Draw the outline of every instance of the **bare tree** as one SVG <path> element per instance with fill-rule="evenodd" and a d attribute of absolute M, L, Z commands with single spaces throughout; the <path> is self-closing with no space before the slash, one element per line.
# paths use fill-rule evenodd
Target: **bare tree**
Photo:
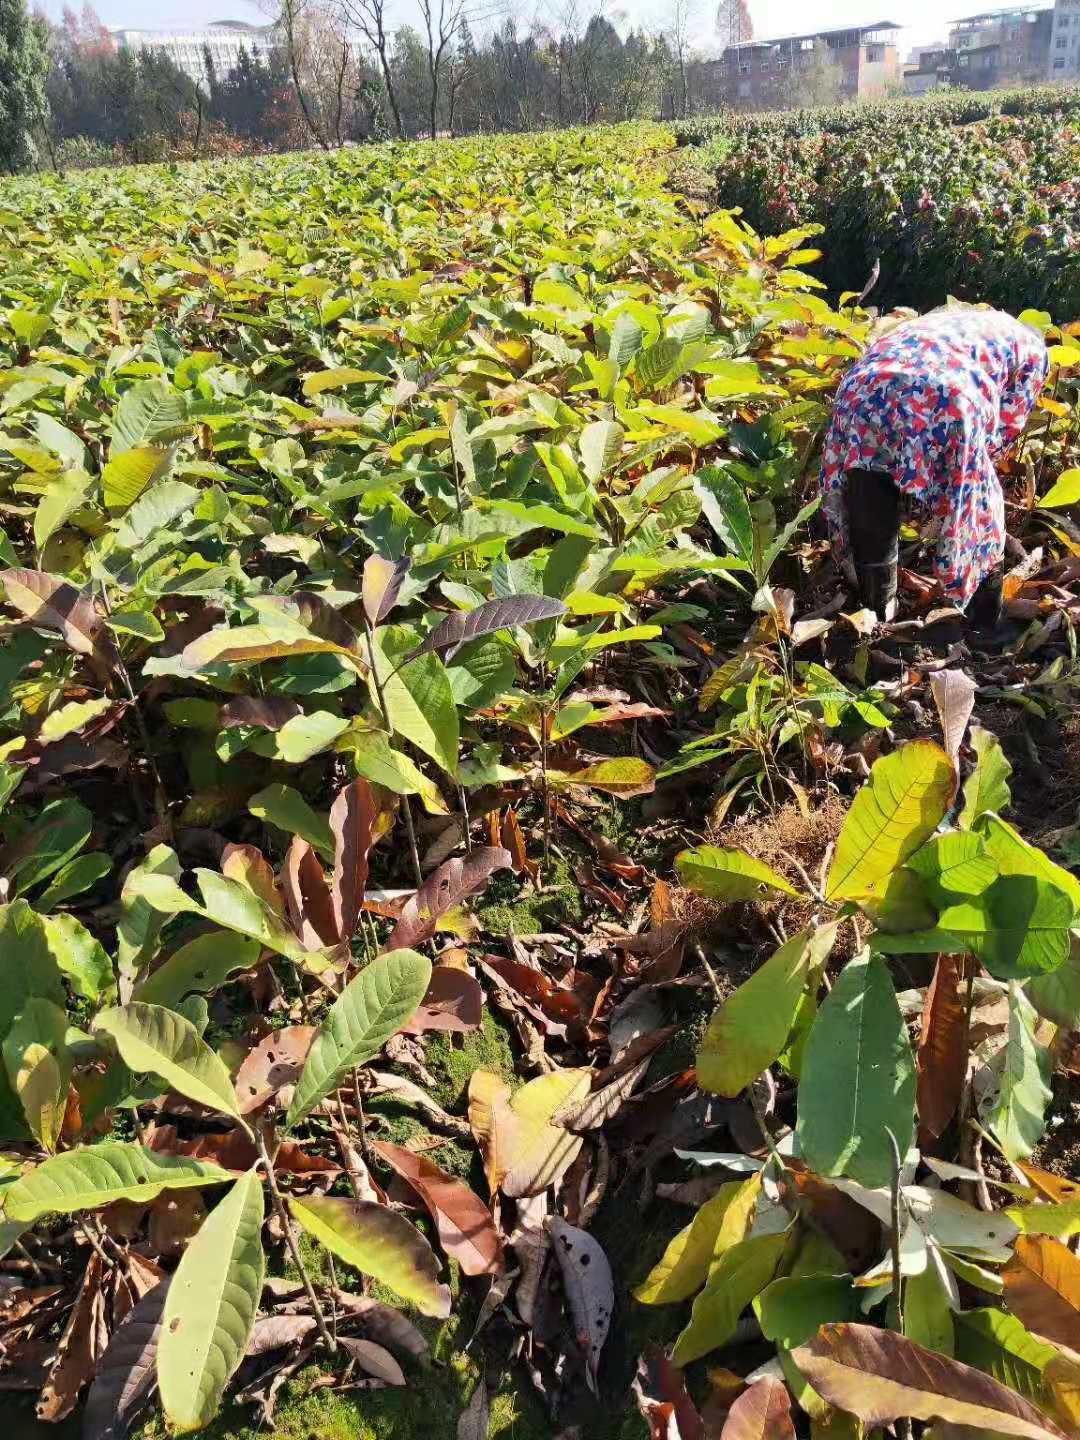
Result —
<path fill-rule="evenodd" d="M 429 84 L 429 134 L 432 139 L 436 138 L 439 100 L 443 67 L 448 49 L 468 22 L 468 0 L 419 0 L 424 21 L 427 45 Z"/>
<path fill-rule="evenodd" d="M 674 58 L 678 87 L 678 97 L 676 107 L 676 118 L 685 118 L 689 112 L 689 89 L 687 64 L 689 47 L 689 34 L 695 11 L 695 0 L 673 0 L 671 11 L 671 23 L 665 35 Z"/>
<path fill-rule="evenodd" d="M 355 27 L 363 36 L 377 56 L 388 103 L 397 137 L 404 138 L 404 130 L 389 57 L 389 39 L 385 22 L 386 0 L 338 0 L 346 24 Z"/>
<path fill-rule="evenodd" d="M 330 144 L 315 119 L 301 80 L 301 58 L 300 54 L 304 36 L 304 24 L 309 8 L 309 0 L 279 0 L 278 25 L 286 53 L 291 76 L 306 126 L 317 143 L 325 150 L 329 150 Z"/>
<path fill-rule="evenodd" d="M 718 0 L 717 11 L 717 29 L 721 50 L 747 42 L 754 38 L 753 23 L 746 0 Z"/>

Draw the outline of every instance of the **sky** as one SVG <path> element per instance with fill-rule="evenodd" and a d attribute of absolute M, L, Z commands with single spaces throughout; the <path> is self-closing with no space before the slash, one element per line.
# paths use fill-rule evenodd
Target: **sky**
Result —
<path fill-rule="evenodd" d="M 900 46 L 905 56 L 912 45 L 927 44 L 944 37 L 949 21 L 981 7 L 968 0 L 810 0 L 749 0 L 757 37 L 766 38 L 822 27 L 890 20 L 904 26 Z M 228 18 L 263 23 L 267 13 L 248 0 L 96 0 L 96 10 L 109 28 L 132 27 L 157 28 L 182 28 Z M 606 11 L 611 18 L 659 29 L 665 27 L 670 6 L 662 0 L 608 0 Z M 706 49 L 712 48 L 714 0 L 697 0 L 693 30 L 697 44 Z M 513 9 L 524 17 L 531 15 L 535 7 L 557 13 L 557 0 L 516 0 Z M 43 9 L 58 19 L 65 0 L 43 0 Z M 412 8 L 402 0 L 402 16 Z M 997 0 L 990 0 L 985 8 L 997 8 Z"/>

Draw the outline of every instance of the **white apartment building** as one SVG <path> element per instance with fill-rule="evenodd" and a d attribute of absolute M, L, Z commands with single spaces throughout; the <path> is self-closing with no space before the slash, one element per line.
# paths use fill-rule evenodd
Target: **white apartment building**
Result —
<path fill-rule="evenodd" d="M 136 50 L 157 50 L 165 52 L 173 62 L 195 82 L 201 84 L 206 78 L 206 52 L 210 55 L 216 73 L 220 76 L 227 74 L 238 62 L 242 49 L 252 56 L 268 56 L 275 48 L 272 26 L 258 26 L 239 21 L 219 21 L 198 29 L 180 30 L 122 29 L 111 32 L 118 47 Z"/>
<path fill-rule="evenodd" d="M 1047 78 L 1055 83 L 1080 81 L 1080 0 L 1056 0 L 1051 34 Z"/>

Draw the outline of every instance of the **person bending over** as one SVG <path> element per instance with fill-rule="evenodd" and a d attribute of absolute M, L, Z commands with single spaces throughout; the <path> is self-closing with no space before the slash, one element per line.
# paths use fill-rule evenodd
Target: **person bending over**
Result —
<path fill-rule="evenodd" d="M 937 529 L 933 568 L 948 595 L 978 626 L 994 626 L 1000 621 L 1005 530 L 1003 495 L 994 460 L 1020 436 L 1049 371 L 1046 347 L 1039 333 L 1008 315 L 992 310 L 948 308 L 900 324 L 870 345 L 842 379 L 824 451 L 820 482 L 823 509 L 839 562 L 853 571 L 863 604 L 888 620 L 895 611 L 901 497 L 934 519 Z"/>

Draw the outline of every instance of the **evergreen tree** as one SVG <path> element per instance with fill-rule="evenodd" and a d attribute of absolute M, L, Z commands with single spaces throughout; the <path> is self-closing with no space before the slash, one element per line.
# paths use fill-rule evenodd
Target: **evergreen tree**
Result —
<path fill-rule="evenodd" d="M 33 130 L 44 123 L 46 112 L 44 85 L 47 68 L 46 39 L 43 24 L 30 17 L 24 0 L 0 0 L 0 165 L 13 174 L 27 168 L 34 163 L 36 152 L 33 137 Z"/>

